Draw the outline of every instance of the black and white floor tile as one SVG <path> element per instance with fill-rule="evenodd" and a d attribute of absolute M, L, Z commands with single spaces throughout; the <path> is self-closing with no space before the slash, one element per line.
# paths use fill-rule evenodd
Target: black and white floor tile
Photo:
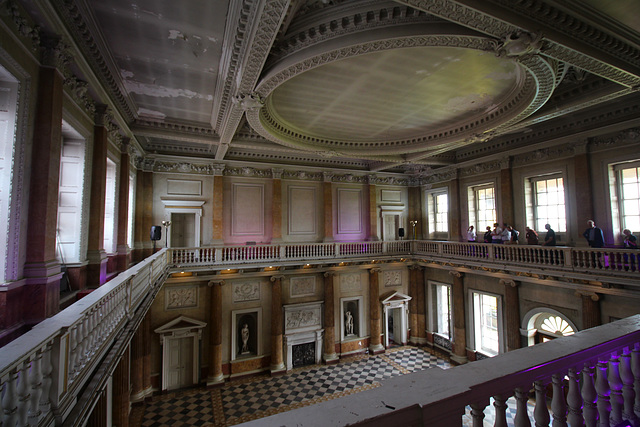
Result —
<path fill-rule="evenodd" d="M 188 426 L 207 426 L 218 427 L 234 425 L 286 411 L 378 387 L 381 381 L 393 377 L 434 367 L 446 369 L 451 366 L 447 361 L 421 348 L 409 347 L 398 347 L 376 356 L 358 356 L 334 365 L 315 365 L 296 369 L 284 375 L 273 377 L 266 375 L 229 382 L 221 388 L 211 389 L 199 388 L 157 396 L 142 406 L 135 406 L 130 420 L 131 427 Z M 493 407 L 488 407 L 485 412 L 484 426 L 493 425 Z M 515 402 L 510 398 L 507 417 L 510 421 L 515 411 Z M 463 419 L 464 426 L 471 425 L 470 407 Z"/>

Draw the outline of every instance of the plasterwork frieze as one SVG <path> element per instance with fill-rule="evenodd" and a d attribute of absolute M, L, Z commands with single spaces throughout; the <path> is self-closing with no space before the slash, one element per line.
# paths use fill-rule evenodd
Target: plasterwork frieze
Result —
<path fill-rule="evenodd" d="M 272 178 L 272 171 L 269 169 L 259 169 L 251 167 L 237 167 L 233 168 L 229 167 L 225 167 L 224 172 L 224 176 L 240 176 L 245 177 L 268 178 Z"/>
<path fill-rule="evenodd" d="M 640 140 L 640 128 L 632 128 L 623 131 L 614 136 L 598 137 L 591 139 L 591 145 L 597 147 L 607 147 L 615 145 L 630 144 L 637 144 Z"/>
<path fill-rule="evenodd" d="M 312 180 L 310 181 L 323 181 L 323 174 L 320 172 L 309 172 L 300 170 L 296 171 L 286 170 L 282 172 L 282 178 L 285 179 Z"/>
<path fill-rule="evenodd" d="M 31 44 L 31 49 L 36 52 L 40 43 L 40 27 L 31 21 L 27 14 L 16 1 L 10 0 L 5 0 L 0 2 L 0 7 L 2 7 L 2 14 L 9 17 L 11 21 L 15 26 L 18 33 L 23 37 L 29 40 Z"/>
<path fill-rule="evenodd" d="M 191 173 L 198 174 L 213 175 L 213 169 L 211 165 L 203 164 L 196 164 L 189 162 L 167 162 L 155 161 L 153 164 L 153 171 L 157 172 L 178 173 Z"/>
<path fill-rule="evenodd" d="M 312 326 L 320 326 L 321 318 L 321 312 L 320 305 L 316 307 L 297 310 L 285 311 L 285 319 L 286 332 L 298 329 L 311 327 Z"/>
<path fill-rule="evenodd" d="M 291 277 L 290 282 L 290 294 L 292 298 L 295 297 L 311 296 L 315 294 L 316 288 L 316 280 L 315 276 L 304 276 L 302 277 Z"/>
<path fill-rule="evenodd" d="M 384 286 L 387 287 L 402 286 L 402 270 L 392 270 L 390 271 L 384 271 L 383 276 Z"/>
<path fill-rule="evenodd" d="M 72 98 L 80 107 L 84 109 L 85 113 L 90 116 L 94 116 L 96 109 L 95 101 L 88 95 L 88 83 L 79 79 L 73 75 L 65 78 L 64 83 L 65 87 L 70 93 Z"/>
<path fill-rule="evenodd" d="M 260 300 L 260 282 L 247 282 L 245 283 L 234 283 L 232 288 L 233 298 L 233 302 L 236 303 L 250 301 L 255 301 Z"/>
<path fill-rule="evenodd" d="M 340 290 L 344 293 L 361 291 L 362 287 L 360 274 L 356 273 L 352 273 L 350 274 L 346 274 L 340 275 Z"/>
<path fill-rule="evenodd" d="M 198 288 L 197 284 L 192 286 L 184 287 L 175 287 L 165 288 L 165 309 L 173 309 L 196 308 L 198 305 Z"/>

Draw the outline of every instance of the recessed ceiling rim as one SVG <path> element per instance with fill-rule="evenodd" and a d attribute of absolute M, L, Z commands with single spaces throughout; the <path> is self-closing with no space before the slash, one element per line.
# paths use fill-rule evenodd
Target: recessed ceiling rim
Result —
<path fill-rule="evenodd" d="M 473 140 L 506 122 L 512 123 L 515 118 L 522 120 L 522 111 L 530 111 L 527 115 L 536 110 L 543 103 L 537 102 L 541 97 L 535 95 L 538 90 L 536 82 L 548 80 L 548 76 L 534 76 L 544 68 L 519 65 L 526 70 L 524 80 L 517 95 L 512 96 L 507 102 L 522 108 L 513 114 L 513 109 L 495 115 L 492 119 L 484 120 L 482 125 L 467 122 L 455 127 L 469 131 L 439 131 L 434 134 L 395 141 L 364 142 L 357 145 L 352 141 L 335 141 L 314 137 L 300 133 L 293 135 L 286 127 L 275 121 L 269 113 L 268 101 L 260 108 L 251 109 L 246 111 L 247 120 L 254 130 L 267 139 L 276 143 L 308 151 L 330 150 L 347 155 L 362 155 L 361 149 L 366 148 L 370 154 L 379 155 L 390 154 L 388 150 L 394 150 L 394 154 L 416 153 L 425 149 L 425 143 L 436 141 L 440 144 L 448 141 Z M 495 40 L 484 37 L 473 36 L 428 35 L 420 36 L 401 37 L 387 40 L 377 40 L 344 47 L 321 53 L 289 66 L 265 79 L 257 86 L 256 91 L 260 98 L 268 100 L 271 93 L 288 80 L 309 70 L 342 59 L 374 52 L 407 47 L 450 47 L 471 49 L 483 51 L 495 51 L 497 45 Z M 372 144 L 386 144 L 387 148 L 379 149 L 372 148 Z M 525 98 L 537 105 L 532 109 L 530 104 L 521 105 Z"/>

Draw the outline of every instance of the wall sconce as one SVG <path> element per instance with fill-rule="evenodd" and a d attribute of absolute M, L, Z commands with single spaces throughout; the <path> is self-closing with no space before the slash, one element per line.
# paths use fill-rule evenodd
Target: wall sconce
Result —
<path fill-rule="evenodd" d="M 164 220 L 163 219 L 162 224 L 165 228 L 165 247 L 168 247 L 168 229 L 171 225 L 172 221 L 168 220 Z"/>

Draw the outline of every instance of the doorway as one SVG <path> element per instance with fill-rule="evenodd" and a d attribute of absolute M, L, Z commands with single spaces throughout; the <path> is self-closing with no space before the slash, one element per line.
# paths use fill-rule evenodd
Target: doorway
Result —
<path fill-rule="evenodd" d="M 180 248 L 189 248 L 196 247 L 196 217 L 195 213 L 175 213 L 171 213 L 170 242 L 170 246 Z"/>
<path fill-rule="evenodd" d="M 193 367 L 194 340 L 193 336 L 181 337 L 167 339 L 168 351 L 168 360 L 167 364 L 168 372 L 166 389 L 169 390 L 187 387 L 194 385 L 193 379 L 194 365 Z"/>
<path fill-rule="evenodd" d="M 403 344 L 402 323 L 402 307 L 397 307 L 388 309 L 387 314 L 387 329 L 388 343 L 387 347 L 391 347 Z"/>
<path fill-rule="evenodd" d="M 385 214 L 383 217 L 383 240 L 387 241 L 391 241 L 398 240 L 400 236 L 399 237 L 398 233 L 400 226 L 400 215 L 389 214 Z"/>

